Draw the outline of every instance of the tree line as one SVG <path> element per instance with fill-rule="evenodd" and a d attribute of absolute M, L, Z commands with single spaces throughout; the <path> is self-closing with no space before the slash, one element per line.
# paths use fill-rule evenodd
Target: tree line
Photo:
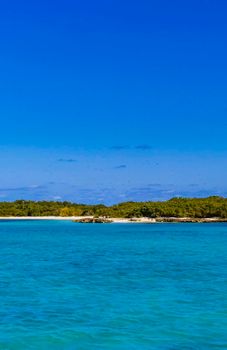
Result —
<path fill-rule="evenodd" d="M 0 202 L 0 216 L 4 217 L 13 216 L 93 216 L 97 217 L 101 216 L 118 218 L 122 217 L 126 218 L 141 217 L 157 218 L 158 217 L 174 217 L 179 218 L 183 217 L 198 218 L 212 218 L 216 217 L 221 218 L 227 218 L 227 198 L 216 196 L 205 198 L 173 198 L 167 201 L 131 202 L 126 202 L 110 206 L 102 205 L 104 204 L 92 205 L 78 204 L 69 202 L 47 201 L 37 201 L 19 200 L 12 202 Z"/>

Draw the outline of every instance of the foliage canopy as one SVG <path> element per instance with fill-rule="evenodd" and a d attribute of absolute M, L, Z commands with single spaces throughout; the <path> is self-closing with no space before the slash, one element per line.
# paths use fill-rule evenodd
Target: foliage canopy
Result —
<path fill-rule="evenodd" d="M 126 202 L 111 206 L 100 205 L 87 205 L 68 202 L 40 201 L 36 201 L 18 200 L 14 202 L 0 202 L 0 216 L 4 217 L 13 216 L 82 216 L 91 215 L 93 216 L 120 217 L 130 218 L 135 217 L 147 217 L 151 218 L 162 217 L 175 217 L 179 218 L 183 217 L 198 218 L 212 218 L 216 217 L 221 218 L 227 218 L 227 199 L 222 197 L 214 196 L 206 198 L 173 198 L 169 200 L 161 202 Z"/>

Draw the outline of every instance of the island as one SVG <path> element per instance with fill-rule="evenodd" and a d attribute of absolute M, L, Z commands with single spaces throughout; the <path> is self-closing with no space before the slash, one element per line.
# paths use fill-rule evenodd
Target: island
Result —
<path fill-rule="evenodd" d="M 67 220 L 71 220 L 75 222 L 86 223 L 152 223 L 171 222 L 184 223 L 188 222 L 199 223 L 227 222 L 227 198 L 215 196 L 204 198 L 186 198 L 178 197 L 163 201 L 133 202 L 133 201 L 121 203 L 109 206 L 102 204 L 91 205 L 74 203 L 65 201 L 41 201 L 19 200 L 12 202 L 0 202 L 0 220 L 11 219 L 44 219 Z"/>

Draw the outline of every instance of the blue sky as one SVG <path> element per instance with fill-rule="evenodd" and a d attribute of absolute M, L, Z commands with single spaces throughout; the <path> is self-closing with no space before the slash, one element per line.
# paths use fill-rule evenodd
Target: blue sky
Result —
<path fill-rule="evenodd" d="M 108 204 L 126 200 L 162 200 L 176 195 L 201 196 L 216 194 L 227 195 L 226 175 L 227 171 L 227 65 L 227 25 L 226 20 L 227 4 L 223 1 L 166 1 L 99 1 L 14 1 L 0 3 L 0 68 L 1 72 L 0 87 L 0 157 L 1 161 L 0 184 L 0 200 L 13 200 L 17 198 L 69 200 L 88 203 L 103 202 Z"/>

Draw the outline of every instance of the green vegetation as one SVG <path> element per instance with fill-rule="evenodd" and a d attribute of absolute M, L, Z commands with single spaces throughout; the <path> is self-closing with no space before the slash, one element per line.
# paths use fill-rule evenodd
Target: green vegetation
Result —
<path fill-rule="evenodd" d="M 0 216 L 4 217 L 11 216 L 81 216 L 92 215 L 96 217 L 101 216 L 121 218 L 144 217 L 154 218 L 159 217 L 173 217 L 208 218 L 212 218 L 216 217 L 221 218 L 227 218 L 227 199 L 222 197 L 214 196 L 213 197 L 203 198 L 175 198 L 162 202 L 127 202 L 112 206 L 98 205 L 85 205 L 68 202 L 38 201 L 40 202 L 20 200 L 13 202 L 0 202 Z"/>

